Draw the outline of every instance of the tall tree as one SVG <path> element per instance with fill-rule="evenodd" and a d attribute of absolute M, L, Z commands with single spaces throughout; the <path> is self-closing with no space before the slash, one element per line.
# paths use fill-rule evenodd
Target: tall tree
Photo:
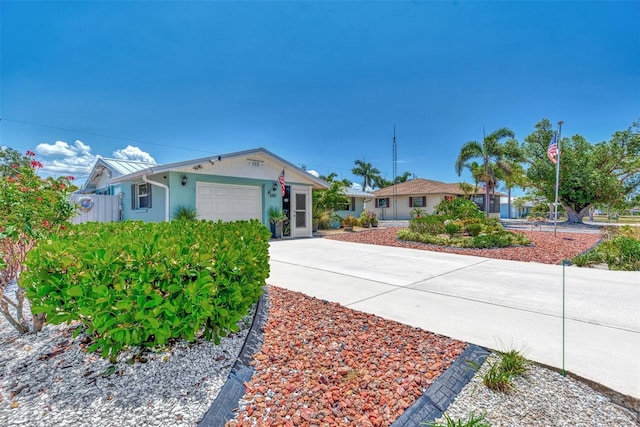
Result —
<path fill-rule="evenodd" d="M 400 183 L 408 181 L 413 174 L 411 172 L 405 171 L 402 175 L 395 177 L 394 182 L 395 183 Z"/>
<path fill-rule="evenodd" d="M 505 183 L 505 187 L 507 190 L 507 205 L 508 213 L 507 217 L 511 219 L 511 211 L 512 189 L 516 187 L 525 188 L 527 185 L 526 173 L 522 165 L 525 160 L 523 152 L 518 143 L 515 139 L 510 139 L 504 145 L 504 160 L 506 163 L 506 168 L 498 170 L 499 179 Z"/>
<path fill-rule="evenodd" d="M 582 223 L 582 219 L 594 204 L 616 204 L 634 197 L 640 188 L 640 120 L 632 124 L 627 130 L 615 132 L 609 141 L 591 144 L 583 137 L 577 134 L 569 138 L 563 138 L 560 144 L 560 176 L 558 192 L 558 200 L 567 213 L 569 223 Z M 546 154 L 549 142 L 553 134 L 552 124 L 546 118 L 536 124 L 534 132 L 525 138 L 523 148 L 528 163 L 527 176 L 532 190 L 536 195 L 543 196 L 549 201 L 555 200 L 555 164 L 548 159 Z"/>
<path fill-rule="evenodd" d="M 465 165 L 469 160 L 477 158 L 481 159 L 484 172 L 482 178 L 485 185 L 485 213 L 489 217 L 490 203 L 490 194 L 497 182 L 496 171 L 500 169 L 505 171 L 510 167 L 504 159 L 505 155 L 505 149 L 500 140 L 507 138 L 515 138 L 514 132 L 507 128 L 501 128 L 484 137 L 482 143 L 475 141 L 469 141 L 462 146 L 458 157 L 455 164 L 455 169 L 459 177 Z"/>
<path fill-rule="evenodd" d="M 465 163 L 464 168 L 466 168 L 470 171 L 472 178 L 474 182 L 473 194 L 476 194 L 478 188 L 478 184 L 485 181 L 484 176 L 484 167 L 475 161 Z"/>
<path fill-rule="evenodd" d="M 338 174 L 334 172 L 330 172 L 327 176 L 320 175 L 319 178 L 330 184 L 334 182 L 338 182 L 342 183 L 345 187 L 351 187 L 353 183 L 349 180 L 345 178 L 346 179 L 338 180 L 336 179 L 338 175 Z"/>
<path fill-rule="evenodd" d="M 352 168 L 352 173 L 363 178 L 362 190 L 366 192 L 367 187 L 372 188 L 374 184 L 376 179 L 379 175 L 380 171 L 371 164 L 367 162 L 363 159 L 364 160 L 355 160 L 356 167 Z"/>
<path fill-rule="evenodd" d="M 16 150 L 9 147 L 4 148 L 0 146 L 0 176 L 13 176 L 23 167 L 28 167 L 32 159 L 27 156 L 22 154 Z"/>

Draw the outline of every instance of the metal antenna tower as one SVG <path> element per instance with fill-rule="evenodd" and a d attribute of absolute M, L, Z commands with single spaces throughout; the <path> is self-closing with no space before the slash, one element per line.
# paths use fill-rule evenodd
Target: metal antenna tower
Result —
<path fill-rule="evenodd" d="M 392 157 L 393 155 L 393 172 L 392 176 L 393 184 L 393 217 L 394 221 L 397 220 L 397 192 L 396 187 L 397 165 L 397 152 L 396 131 L 396 127 L 394 123 L 393 134 L 393 149 L 392 147 L 393 152 Z"/>

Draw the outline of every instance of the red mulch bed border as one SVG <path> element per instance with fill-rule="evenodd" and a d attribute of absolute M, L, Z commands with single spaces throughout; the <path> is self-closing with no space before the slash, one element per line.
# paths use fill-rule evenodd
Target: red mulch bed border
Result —
<path fill-rule="evenodd" d="M 269 285 L 269 318 L 264 328 L 264 343 L 252 362 L 255 370 L 251 380 L 245 383 L 246 390 L 235 419 L 228 422 L 227 426 L 388 426 L 421 396 L 424 390 L 453 363 L 466 347 L 466 343 L 373 315 L 349 309 L 337 304 Z"/>
<path fill-rule="evenodd" d="M 569 232 L 557 232 L 555 236 L 553 232 L 539 231 L 514 231 L 526 235 L 531 240 L 531 245 L 514 247 L 489 249 L 469 249 L 440 246 L 416 242 L 402 241 L 398 240 L 396 236 L 401 227 L 391 227 L 384 229 L 378 229 L 348 233 L 329 234 L 322 237 L 328 239 L 360 243 L 400 247 L 432 251 L 484 257 L 498 259 L 551 264 L 559 264 L 564 260 L 568 260 L 594 247 L 601 239 L 601 234 Z"/>

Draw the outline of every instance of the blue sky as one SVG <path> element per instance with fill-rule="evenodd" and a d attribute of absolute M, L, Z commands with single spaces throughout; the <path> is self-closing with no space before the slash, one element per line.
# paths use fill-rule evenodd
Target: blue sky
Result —
<path fill-rule="evenodd" d="M 582 134 L 592 143 L 608 140 L 613 132 L 627 128 L 640 114 L 640 2 L 264 2 L 158 1 L 26 2 L 0 1 L 0 145 L 24 151 L 34 148 L 48 173 L 84 175 L 97 156 L 155 160 L 166 163 L 260 147 L 324 175 L 332 172 L 357 182 L 351 171 L 357 158 L 373 163 L 387 179 L 392 179 L 392 137 L 395 124 L 398 148 L 398 175 L 407 170 L 419 177 L 451 182 L 472 181 L 466 172 L 459 179 L 453 167 L 461 145 L 503 126 L 511 128 L 522 141 L 540 119 L 563 120 L 563 136 Z"/>

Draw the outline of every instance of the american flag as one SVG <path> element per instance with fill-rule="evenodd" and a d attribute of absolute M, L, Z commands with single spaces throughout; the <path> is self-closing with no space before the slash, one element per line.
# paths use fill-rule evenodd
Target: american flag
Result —
<path fill-rule="evenodd" d="M 284 173 L 285 175 L 284 168 L 281 173 L 278 177 L 278 181 L 280 182 L 281 188 L 281 193 L 284 198 L 285 192 L 285 178 Z"/>
<path fill-rule="evenodd" d="M 554 164 L 557 163 L 557 157 L 559 153 L 556 139 L 556 135 L 555 132 L 549 144 L 547 152 L 547 155 L 549 158 Z"/>

